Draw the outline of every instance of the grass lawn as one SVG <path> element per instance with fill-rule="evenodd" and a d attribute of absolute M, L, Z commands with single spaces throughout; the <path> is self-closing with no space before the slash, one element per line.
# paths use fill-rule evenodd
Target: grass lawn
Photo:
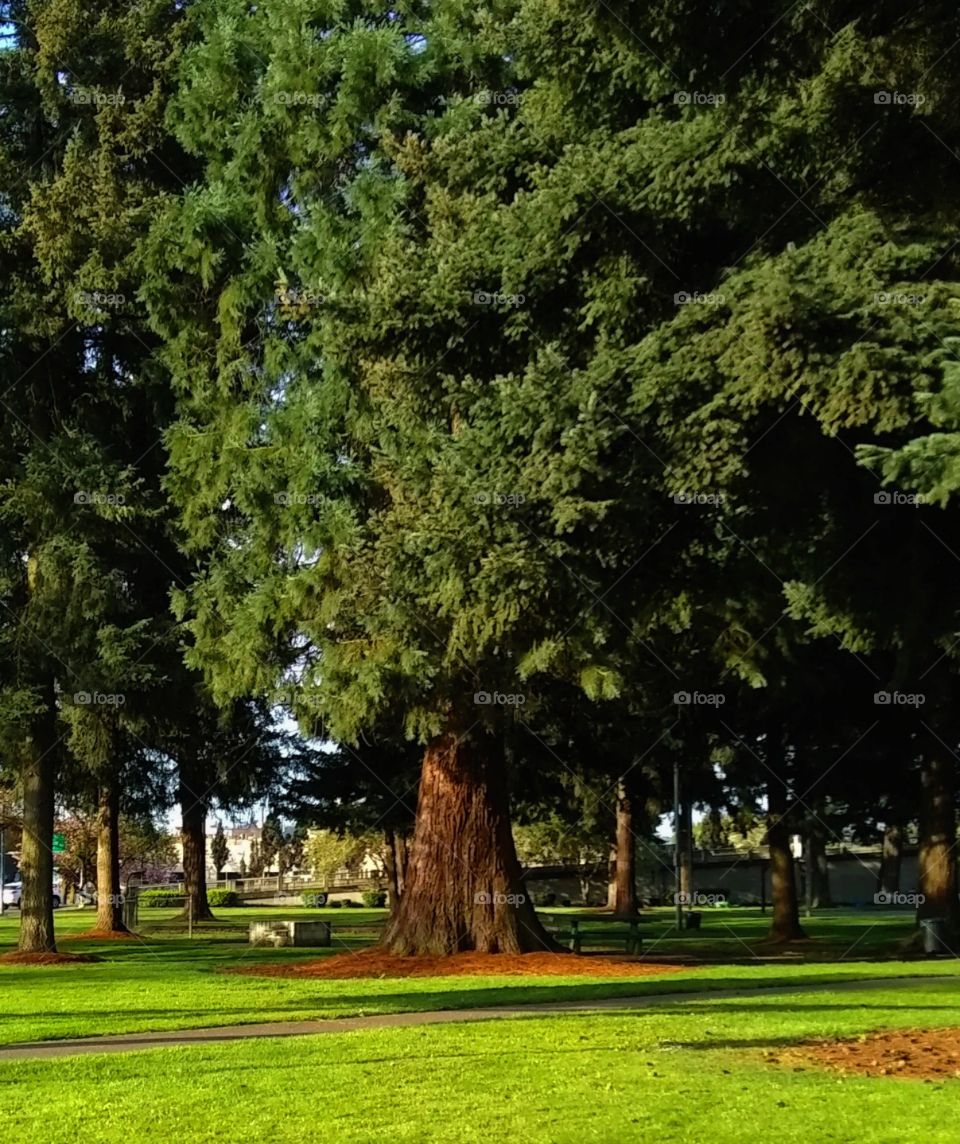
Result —
<path fill-rule="evenodd" d="M 365 980 L 297 980 L 226 975 L 216 971 L 227 966 L 316 957 L 328 951 L 252 949 L 245 944 L 247 922 L 272 916 L 327 916 L 339 927 L 383 916 L 374 910 L 293 911 L 289 908 L 249 908 L 217 911 L 221 924 L 187 939 L 174 921 L 174 911 L 142 911 L 146 939 L 122 943 L 62 943 L 62 948 L 95 952 L 105 960 L 95 964 L 65 967 L 5 966 L 0 969 L 0 1043 L 277 1020 L 399 1012 L 529 1001 L 573 1000 L 796 981 L 826 983 L 851 977 L 958 973 L 956 962 L 857 961 L 863 953 L 892 949 L 911 928 L 909 916 L 889 913 L 825 914 L 813 920 L 811 931 L 821 939 L 811 944 L 817 958 L 832 950 L 837 959 L 832 964 L 752 961 L 748 950 L 767 923 L 756 911 L 733 910 L 706 917 L 704 934 L 648 940 L 655 953 L 724 942 L 729 955 L 741 954 L 747 963 L 692 969 L 681 974 L 638 980 L 597 981 L 590 978 L 429 978 Z M 56 914 L 59 937 L 90 927 L 91 913 L 66 910 Z M 17 918 L 0 920 L 0 949 L 12 947 L 16 937 Z M 329 953 L 360 947 L 371 939 L 346 935 Z M 665 935 L 670 924 L 667 911 L 648 924 Z"/>
<path fill-rule="evenodd" d="M 48 1061 L 0 1063 L 0 1114 L 4 1144 L 128 1142 L 300 1141 L 526 1141 L 554 1144 L 632 1140 L 672 1144 L 702 1141 L 714 1144 L 770 1143 L 954 1144 L 960 1110 L 960 1080 L 936 1084 L 892 1078 L 846 1078 L 812 1068 L 797 1071 L 765 1062 L 761 1050 L 813 1035 L 852 1035 L 879 1028 L 960 1025 L 960 990 L 933 977 L 914 986 L 850 994 L 824 992 L 791 998 L 700 999 L 655 1010 L 513 1019 L 456 1026 L 388 1030 Z"/>

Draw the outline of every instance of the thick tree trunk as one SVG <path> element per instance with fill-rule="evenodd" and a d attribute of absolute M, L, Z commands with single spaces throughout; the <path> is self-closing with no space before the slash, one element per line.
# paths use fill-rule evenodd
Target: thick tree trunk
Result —
<path fill-rule="evenodd" d="M 30 738 L 22 764 L 23 814 L 20 866 L 22 884 L 20 925 L 18 950 L 23 953 L 56 952 L 53 916 L 53 854 L 51 849 L 54 824 L 54 787 L 56 767 L 52 706 L 53 698 L 50 694 L 50 710 L 39 717 Z"/>
<path fill-rule="evenodd" d="M 184 916 L 191 916 L 194 922 L 214 919 L 207 900 L 206 875 L 206 806 L 181 782 L 178 794 L 182 819 L 181 837 L 183 852 L 184 886 L 187 900 L 184 909 Z"/>
<path fill-rule="evenodd" d="M 795 867 L 790 847 L 790 830 L 785 817 L 787 809 L 785 785 L 778 777 L 772 776 L 768 785 L 768 820 L 767 839 L 770 857 L 770 874 L 772 905 L 772 921 L 769 940 L 783 942 L 804 938 L 805 934 L 800 924 Z"/>
<path fill-rule="evenodd" d="M 461 951 L 516 953 L 558 948 L 545 933 L 526 894 L 510 828 L 508 800 L 500 747 L 493 739 L 472 741 L 448 731 L 431 742 L 425 751 L 418 800 L 417 819 L 399 909 L 391 915 L 380 946 L 400 955 L 446 955 Z"/>
<path fill-rule="evenodd" d="M 616 815 L 616 850 L 614 911 L 618 914 L 633 914 L 637 913 L 635 852 L 633 830 L 633 807 L 632 798 L 623 780 L 618 783 Z"/>
<path fill-rule="evenodd" d="M 119 839 L 119 792 L 114 782 L 107 779 L 100 787 L 99 793 L 97 823 L 97 913 L 95 929 L 105 931 L 126 931 L 123 919 L 122 896 L 120 880 Z"/>
<path fill-rule="evenodd" d="M 901 823 L 892 823 L 887 825 L 883 834 L 881 860 L 879 876 L 879 888 L 882 893 L 893 894 L 900 892 L 900 883 L 902 863 L 903 837 L 903 828 Z"/>
<path fill-rule="evenodd" d="M 956 865 L 956 826 L 954 802 L 955 779 L 952 761 L 940 754 L 924 762 L 921 772 L 921 800 L 919 822 L 919 892 L 924 896 L 918 910 L 918 919 L 937 917 L 946 919 L 954 936 L 960 933 L 960 911 L 958 907 Z"/>
<path fill-rule="evenodd" d="M 820 822 L 814 817 L 808 821 L 804 844 L 806 876 L 809 882 L 807 900 L 811 908 L 826 907 L 832 905 L 830 892 L 829 875 L 824 830 Z"/>

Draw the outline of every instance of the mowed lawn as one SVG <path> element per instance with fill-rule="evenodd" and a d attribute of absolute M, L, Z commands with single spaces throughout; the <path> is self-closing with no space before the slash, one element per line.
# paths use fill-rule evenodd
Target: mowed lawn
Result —
<path fill-rule="evenodd" d="M 335 944 L 330 951 L 251 949 L 246 943 L 246 924 L 260 918 L 309 914 L 288 908 L 251 908 L 217 911 L 223 926 L 186 938 L 171 911 L 143 911 L 144 940 L 98 944 L 61 941 L 62 949 L 94 952 L 104 960 L 94 964 L 58 967 L 0 966 L 0 1043 L 268 1021 L 364 1015 L 536 1001 L 572 1000 L 807 981 L 825 984 L 855 977 L 955 974 L 955 961 L 856 960 L 866 952 L 894 951 L 912 926 L 908 915 L 824 913 L 809 926 L 816 939 L 804 951 L 814 962 L 756 960 L 751 953 L 767 924 L 757 911 L 723 911 L 705 918 L 706 929 L 697 938 L 669 934 L 669 913 L 658 914 L 649 924 L 653 935 L 647 943 L 653 954 L 705 949 L 710 940 L 725 944 L 728 955 L 742 955 L 743 963 L 685 969 L 681 974 L 611 981 L 588 977 L 500 978 L 496 977 L 347 980 L 291 979 L 224 974 L 223 968 L 313 958 L 363 947 L 371 935 L 337 936 L 338 929 L 382 918 L 373 911 L 310 911 L 309 916 L 327 916 L 334 922 Z M 63 910 L 56 915 L 60 939 L 90 926 L 90 912 Z M 12 947 L 16 938 L 17 918 L 9 917 L 0 922 L 0 949 Z M 824 963 L 822 958 L 832 950 L 835 961 Z"/>
<path fill-rule="evenodd" d="M 0 1062 L 0 1115 L 4 1144 L 130 1142 L 301 1141 L 507 1141 L 561 1144 L 589 1141 L 655 1141 L 659 1144 L 774 1144 L 851 1144 L 956 1144 L 960 1111 L 960 1080 L 937 1083 L 891 1078 L 846 1078 L 814 1068 L 799 1070 L 765 1061 L 762 1051 L 811 1036 L 853 1035 L 880 1028 L 960 1025 L 960 992 L 955 983 L 931 979 L 912 985 L 847 994 L 827 990 L 782 1000 L 766 997 L 692 1000 L 660 1009 L 498 1020 L 457 1026 L 384 1030 L 35 1062 Z"/>

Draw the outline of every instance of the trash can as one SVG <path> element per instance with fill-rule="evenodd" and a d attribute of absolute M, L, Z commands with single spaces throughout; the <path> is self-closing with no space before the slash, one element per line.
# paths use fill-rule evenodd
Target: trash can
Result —
<path fill-rule="evenodd" d="M 946 919 L 936 917 L 923 919 L 920 922 L 923 952 L 928 955 L 948 954 L 952 952 L 947 942 L 948 929 Z"/>

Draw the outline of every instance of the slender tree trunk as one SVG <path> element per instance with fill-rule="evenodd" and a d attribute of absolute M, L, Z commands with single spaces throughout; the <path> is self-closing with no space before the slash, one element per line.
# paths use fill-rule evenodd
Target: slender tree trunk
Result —
<path fill-rule="evenodd" d="M 768 823 L 767 836 L 770 858 L 770 874 L 772 905 L 772 922 L 769 937 L 772 941 L 785 942 L 806 937 L 800 924 L 795 865 L 790 848 L 790 832 L 786 817 L 787 804 L 785 784 L 777 777 L 772 776 L 768 785 Z"/>
<path fill-rule="evenodd" d="M 48 694 L 49 706 L 37 719 L 22 763 L 23 813 L 20 866 L 22 884 L 20 925 L 18 951 L 24 953 L 56 952 L 53 916 L 53 863 L 52 840 L 54 821 L 54 786 L 56 770 L 55 748 L 56 740 L 53 719 L 53 690 Z"/>
<path fill-rule="evenodd" d="M 618 784 L 616 815 L 616 850 L 614 910 L 618 914 L 633 914 L 637 913 L 636 888 L 636 871 L 633 829 L 633 801 L 625 783 L 622 779 Z"/>
<path fill-rule="evenodd" d="M 206 806 L 181 782 L 178 794 L 182 819 L 181 837 L 183 852 L 184 886 L 187 900 L 184 909 L 184 916 L 188 916 L 192 906 L 192 917 L 194 922 L 214 919 L 207 900 L 206 875 Z"/>
<path fill-rule="evenodd" d="M 400 889 L 397 864 L 396 841 L 395 831 L 387 828 L 384 832 L 384 845 L 383 854 L 384 864 L 388 886 L 388 903 L 391 911 L 396 909 L 400 899 Z"/>
<path fill-rule="evenodd" d="M 902 862 L 903 838 L 903 828 L 901 823 L 887 824 L 883 834 L 880 871 L 879 876 L 879 888 L 883 893 L 892 894 L 900 892 L 900 885 Z"/>
<path fill-rule="evenodd" d="M 919 891 L 925 897 L 918 910 L 918 919 L 937 917 L 946 919 L 954 935 L 960 933 L 960 911 L 958 907 L 956 865 L 956 820 L 954 804 L 955 775 L 952 761 L 940 754 L 925 761 L 921 771 L 921 800 L 919 822 Z"/>
<path fill-rule="evenodd" d="M 400 955 L 444 955 L 462 951 L 515 953 L 558 948 L 544 931 L 525 892 L 511 832 L 507 792 L 500 745 L 488 737 L 478 741 L 458 737 L 451 729 L 432 741 L 425 751 L 419 792 L 416 825 L 399 909 L 391 915 L 380 946 Z"/>
<path fill-rule="evenodd" d="M 806 876 L 810 882 L 808 900 L 812 908 L 831 906 L 829 872 L 823 826 L 814 816 L 807 823 L 806 836 L 804 840 L 806 860 Z"/>
<path fill-rule="evenodd" d="M 688 800 L 683 799 L 681 803 L 679 840 L 680 854 L 680 891 L 683 896 L 681 900 L 688 905 L 693 905 L 694 882 L 692 856 L 692 806 Z"/>
<path fill-rule="evenodd" d="M 99 793 L 97 823 L 97 913 L 95 929 L 105 931 L 126 931 L 123 917 L 119 851 L 119 792 L 114 781 L 108 779 L 100 787 Z"/>
<path fill-rule="evenodd" d="M 617 891 L 617 847 L 615 843 L 611 848 L 608 859 L 608 866 L 607 881 L 608 885 L 607 902 L 607 908 L 612 911 L 616 911 Z"/>
<path fill-rule="evenodd" d="M 409 854 L 408 839 L 406 833 L 396 833 L 395 838 L 395 848 L 398 894 L 402 896 L 405 886 Z"/>

